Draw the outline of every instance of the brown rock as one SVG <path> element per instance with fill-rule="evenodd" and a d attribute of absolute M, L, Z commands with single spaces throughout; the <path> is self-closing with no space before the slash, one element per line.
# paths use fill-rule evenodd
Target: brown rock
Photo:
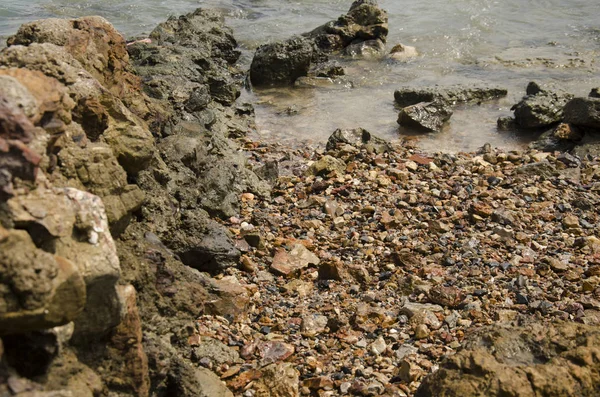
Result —
<path fill-rule="evenodd" d="M 429 299 L 432 303 L 437 304 L 444 306 L 451 307 L 455 307 L 459 305 L 464 299 L 464 293 L 460 288 L 456 287 L 448 287 L 441 285 L 435 285 L 429 292 Z"/>
<path fill-rule="evenodd" d="M 265 342 L 258 345 L 258 351 L 262 359 L 262 364 L 265 365 L 278 362 L 287 360 L 291 356 L 294 354 L 295 350 L 294 346 L 283 342 L 277 341 L 268 341 L 270 342 Z"/>
<path fill-rule="evenodd" d="M 296 275 L 303 269 L 307 267 L 311 264 L 318 265 L 320 261 L 318 257 L 301 244 L 295 244 L 292 248 L 289 253 L 283 249 L 279 249 L 274 256 L 271 266 L 271 270 L 275 273 L 286 277 L 290 277 Z"/>
<path fill-rule="evenodd" d="M 262 378 L 256 381 L 254 387 L 256 391 L 255 397 L 299 397 L 299 373 L 291 363 L 281 363 L 279 364 L 272 364 L 262 369 Z"/>
<path fill-rule="evenodd" d="M 494 396 L 537 396 L 554 397 L 571 395 L 586 396 L 595 396 L 600 379 L 600 362 L 597 358 L 600 354 L 600 332 L 597 328 L 573 323 L 565 323 L 553 325 L 536 324 L 526 327 L 499 327 L 495 326 L 479 331 L 466 341 L 463 349 L 443 362 L 440 369 L 423 381 L 415 396 L 473 396 L 477 395 Z"/>

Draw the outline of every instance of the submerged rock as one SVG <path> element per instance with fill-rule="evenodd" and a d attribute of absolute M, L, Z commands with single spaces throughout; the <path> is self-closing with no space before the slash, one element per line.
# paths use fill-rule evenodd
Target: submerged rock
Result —
<path fill-rule="evenodd" d="M 433 101 L 435 102 L 422 102 L 409 106 L 405 107 L 400 111 L 397 122 L 402 126 L 424 131 L 440 131 L 445 122 L 450 119 L 453 112 L 449 106 L 441 102 Z"/>
<path fill-rule="evenodd" d="M 403 88 L 397 89 L 394 93 L 394 98 L 397 105 L 403 107 L 414 105 L 421 102 L 431 102 L 433 101 L 442 102 L 450 106 L 454 106 L 461 103 L 477 103 L 501 98 L 507 95 L 507 90 L 499 87 L 484 87 L 456 86 L 455 87 L 441 88 L 434 87 L 424 88 Z"/>

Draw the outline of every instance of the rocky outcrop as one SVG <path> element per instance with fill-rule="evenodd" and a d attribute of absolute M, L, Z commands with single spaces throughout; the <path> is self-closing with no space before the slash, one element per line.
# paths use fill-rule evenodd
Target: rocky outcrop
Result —
<path fill-rule="evenodd" d="M 600 381 L 599 350 L 600 334 L 596 328 L 572 323 L 546 326 L 539 324 L 518 328 L 503 327 L 483 328 L 469 338 L 458 353 L 444 361 L 439 370 L 425 379 L 414 396 L 474 396 L 478 395 L 495 396 L 503 396 L 507 395 L 556 397 L 568 395 L 593 396 L 597 394 Z"/>
<path fill-rule="evenodd" d="M 387 13 L 378 6 L 375 0 L 357 0 L 351 6 L 347 14 L 340 16 L 337 20 L 329 22 L 301 36 L 296 36 L 284 41 L 267 44 L 260 46 L 255 53 L 250 69 L 250 82 L 257 87 L 263 86 L 292 85 L 297 80 L 315 70 L 314 76 L 319 75 L 320 65 L 328 60 L 327 54 L 338 51 L 352 57 L 367 57 L 383 55 L 388 31 L 388 20 Z"/>
<path fill-rule="evenodd" d="M 233 277 L 216 280 L 199 271 L 217 273 L 238 264 L 240 253 L 229 232 L 210 215 L 236 216 L 241 194 L 247 192 L 268 197 L 270 187 L 249 168 L 246 157 L 231 138 L 243 136 L 253 125 L 253 110 L 247 105 L 234 105 L 242 85 L 234 66 L 239 56 L 237 45 L 219 13 L 199 10 L 186 16 L 170 19 L 152 32 L 151 43 L 127 45 L 120 34 L 103 18 L 91 17 L 69 20 L 50 19 L 24 25 L 0 54 L 0 296 L 0 336 L 11 346 L 1 353 L 0 379 L 10 379 L 8 389 L 0 383 L 0 394 L 67 395 L 89 396 L 105 394 L 145 396 L 164 393 L 194 396 L 232 395 L 217 375 L 190 362 L 192 346 L 179 337 L 191 321 L 206 313 L 235 321 L 246 313 L 250 291 Z M 178 337 L 163 338 L 172 333 Z"/>

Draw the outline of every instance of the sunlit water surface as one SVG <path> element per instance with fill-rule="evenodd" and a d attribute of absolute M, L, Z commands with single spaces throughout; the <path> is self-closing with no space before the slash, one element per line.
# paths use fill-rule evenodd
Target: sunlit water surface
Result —
<path fill-rule="evenodd" d="M 337 128 L 363 127 L 375 134 L 390 139 L 411 136 L 410 132 L 400 130 L 396 122 L 398 110 L 393 107 L 393 91 L 399 87 L 451 86 L 456 84 L 497 85 L 509 89 L 508 97 L 495 102 L 458 108 L 443 132 L 418 136 L 420 148 L 429 151 L 443 150 L 448 151 L 474 150 L 486 143 L 508 149 L 521 147 L 530 139 L 496 131 L 496 117 L 510 114 L 510 108 L 524 93 L 526 84 L 532 80 L 544 83 L 552 83 L 577 95 L 586 95 L 593 86 L 600 86 L 599 62 L 600 44 L 600 3 L 596 0 L 503 0 L 432 0 L 424 2 L 380 0 L 380 5 L 389 12 L 388 49 L 398 43 L 416 47 L 420 55 L 406 63 L 382 59 L 368 60 L 342 60 L 347 72 L 347 83 L 313 89 L 292 88 L 245 92 L 241 99 L 256 104 L 258 134 L 263 140 L 321 143 Z M 198 7 L 217 8 L 223 11 L 243 50 L 242 65 L 249 65 L 253 51 L 258 45 L 308 31 L 346 12 L 352 1 L 282 0 L 211 0 L 206 1 L 110 0 L 97 1 L 49 0 L 13 0 L 0 3 L 0 37 L 4 40 L 24 22 L 47 17 L 76 17 L 88 15 L 100 15 L 110 20 L 126 37 L 143 36 L 169 16 L 187 13 Z"/>

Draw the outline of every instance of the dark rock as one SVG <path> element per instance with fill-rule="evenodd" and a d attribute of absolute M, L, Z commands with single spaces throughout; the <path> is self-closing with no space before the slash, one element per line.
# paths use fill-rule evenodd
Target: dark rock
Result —
<path fill-rule="evenodd" d="M 563 119 L 563 109 L 573 96 L 569 94 L 561 92 L 554 92 L 535 83 L 531 81 L 527 88 L 527 94 L 520 102 L 513 106 L 512 110 L 514 110 L 515 120 L 518 127 L 528 129 L 536 129 L 550 126 L 559 122 Z"/>
<path fill-rule="evenodd" d="M 588 96 L 594 98 L 600 98 L 600 88 L 593 88 L 590 92 Z"/>
<path fill-rule="evenodd" d="M 600 98 L 587 97 L 589 98 L 575 98 L 567 103 L 564 109 L 564 121 L 580 127 L 586 127 L 598 130 L 600 130 Z"/>
<path fill-rule="evenodd" d="M 388 32 L 388 20 L 387 13 L 378 6 L 376 1 L 368 1 L 358 0 L 352 4 L 347 14 L 341 16 L 335 21 L 331 21 L 304 35 L 313 39 L 317 47 L 322 50 L 328 52 L 340 50 L 354 43 L 371 40 L 380 40 L 385 44 Z"/>
<path fill-rule="evenodd" d="M 398 89 L 394 92 L 394 98 L 397 105 L 403 107 L 414 105 L 421 102 L 432 102 L 434 101 L 443 102 L 449 106 L 453 106 L 460 103 L 477 103 L 497 99 L 507 95 L 507 90 L 496 87 L 480 87 L 456 86 L 445 88 L 432 87 L 419 89 L 406 87 Z"/>
<path fill-rule="evenodd" d="M 415 105 L 405 107 L 400 111 L 397 123 L 404 127 L 425 131 L 440 131 L 446 121 L 449 120 L 453 112 L 448 106 L 440 102 L 435 101 L 433 102 L 422 102 Z"/>
<path fill-rule="evenodd" d="M 313 45 L 310 40 L 299 36 L 295 36 L 285 41 L 263 45 L 258 48 L 254 56 L 250 69 L 250 79 L 253 85 L 258 86 L 283 85 L 288 85 L 293 84 L 296 79 L 302 76 L 307 76 L 313 56 Z"/>

